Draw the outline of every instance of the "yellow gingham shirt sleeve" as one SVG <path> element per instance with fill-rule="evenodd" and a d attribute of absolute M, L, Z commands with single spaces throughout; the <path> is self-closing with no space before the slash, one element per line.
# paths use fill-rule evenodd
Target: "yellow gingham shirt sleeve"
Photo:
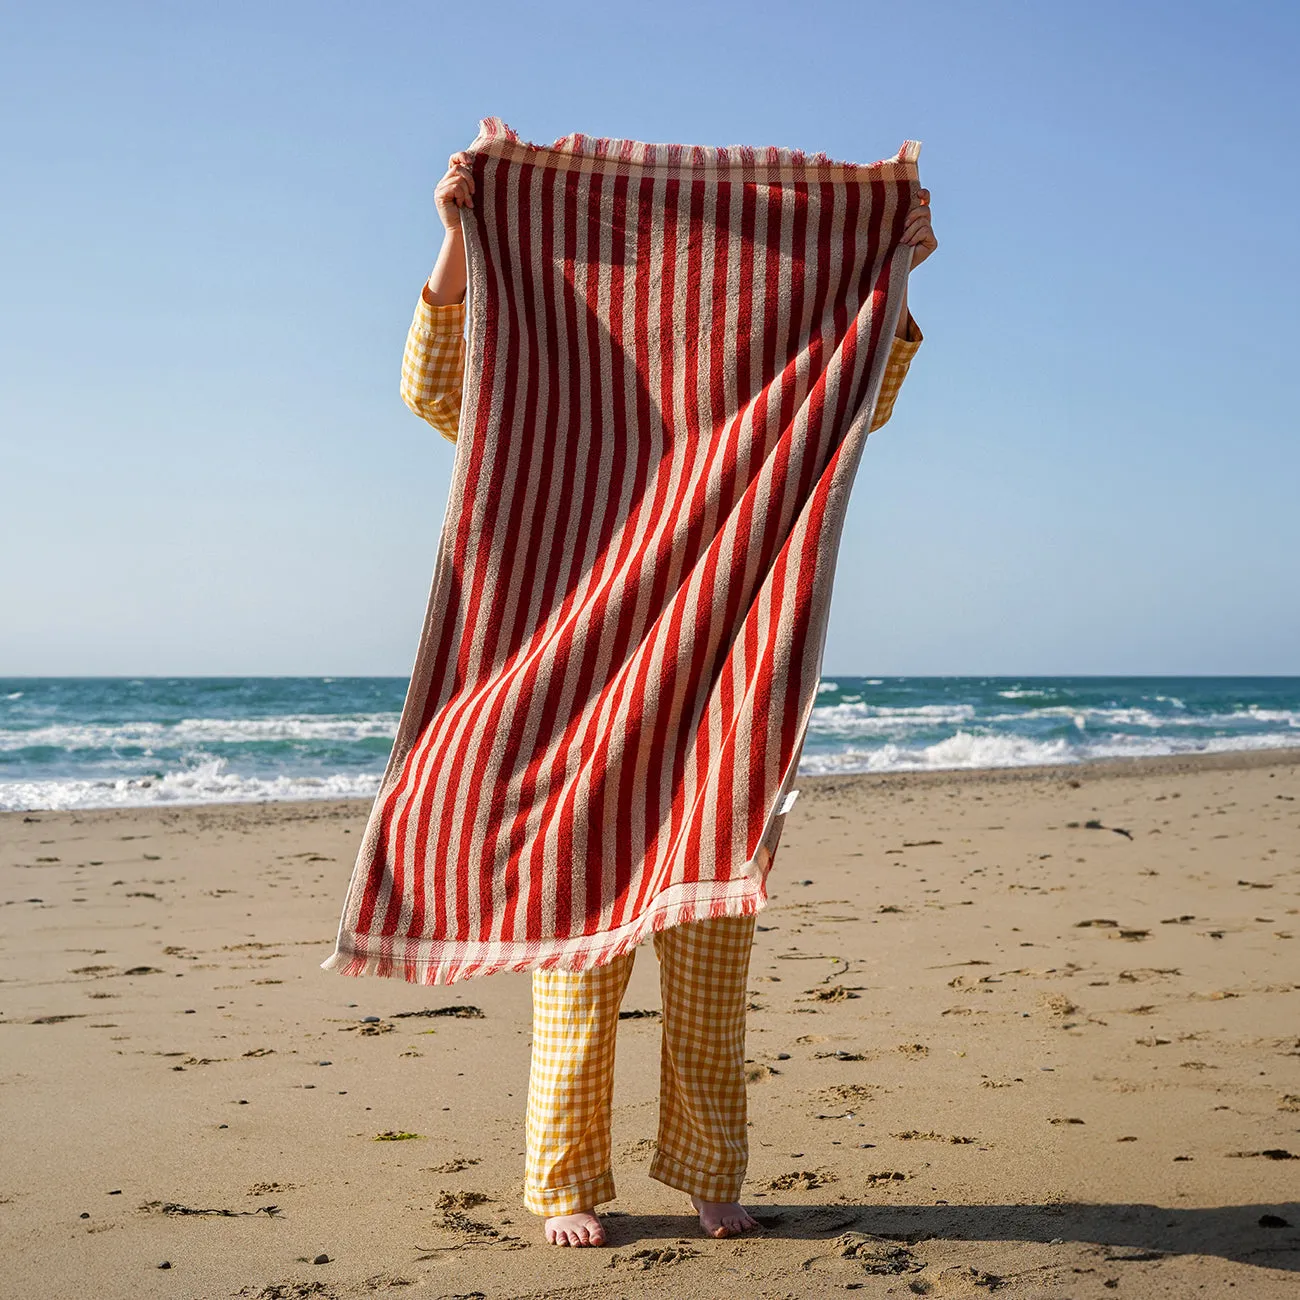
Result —
<path fill-rule="evenodd" d="M 890 419 L 898 393 L 908 372 L 911 362 L 923 339 L 922 333 L 909 313 L 906 336 L 893 338 L 879 397 L 869 432 L 873 432 L 882 426 Z"/>
<path fill-rule="evenodd" d="M 433 305 L 421 293 L 406 341 L 402 365 L 400 393 L 405 404 L 434 427 L 442 436 L 452 442 L 456 442 L 462 395 L 465 344 L 464 340 L 465 304 Z"/>
<path fill-rule="evenodd" d="M 401 378 L 401 397 L 405 404 L 451 442 L 457 440 L 463 381 L 465 304 L 431 305 L 421 293 L 405 345 Z M 874 432 L 890 419 L 899 392 L 924 335 L 909 314 L 906 338 L 894 337 L 870 431 Z"/>

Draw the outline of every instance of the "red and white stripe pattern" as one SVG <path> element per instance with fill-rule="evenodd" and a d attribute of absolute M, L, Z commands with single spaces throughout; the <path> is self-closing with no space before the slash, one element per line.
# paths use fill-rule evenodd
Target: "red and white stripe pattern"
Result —
<path fill-rule="evenodd" d="M 393 753 L 364 836 L 328 969 L 439 984 L 506 969 L 600 966 L 666 925 L 760 910 L 783 813 L 817 688 L 842 519 L 897 323 L 911 252 L 898 243 L 917 180 L 915 141 L 886 162 L 858 166 L 787 150 L 660 145 L 572 136 L 540 148 L 489 118 L 471 147 L 476 202 L 462 213 L 470 277 L 466 374 L 455 466 L 423 634 Z"/>

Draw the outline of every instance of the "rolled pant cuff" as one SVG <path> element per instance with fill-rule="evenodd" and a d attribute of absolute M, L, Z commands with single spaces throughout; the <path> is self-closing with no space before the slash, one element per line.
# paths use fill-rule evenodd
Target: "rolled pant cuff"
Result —
<path fill-rule="evenodd" d="M 736 1202 L 739 1198 L 744 1178 L 744 1170 L 731 1174 L 708 1174 L 690 1168 L 660 1151 L 654 1155 L 648 1171 L 650 1177 L 666 1185 L 696 1196 L 703 1200 L 720 1203 Z"/>
<path fill-rule="evenodd" d="M 590 1210 L 598 1204 L 615 1199 L 614 1179 L 611 1172 L 606 1172 L 595 1178 L 557 1188 L 538 1188 L 525 1185 L 524 1194 L 524 1206 L 534 1214 L 550 1217 L 574 1213 L 580 1210 Z"/>

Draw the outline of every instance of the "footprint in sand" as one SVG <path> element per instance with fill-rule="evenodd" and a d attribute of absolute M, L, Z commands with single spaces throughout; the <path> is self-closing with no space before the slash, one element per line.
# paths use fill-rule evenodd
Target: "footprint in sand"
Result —
<path fill-rule="evenodd" d="M 790 1190 L 807 1191 L 816 1189 L 838 1181 L 838 1175 L 824 1168 L 815 1170 L 796 1170 L 777 1176 L 764 1185 L 768 1191 L 785 1191 Z"/>

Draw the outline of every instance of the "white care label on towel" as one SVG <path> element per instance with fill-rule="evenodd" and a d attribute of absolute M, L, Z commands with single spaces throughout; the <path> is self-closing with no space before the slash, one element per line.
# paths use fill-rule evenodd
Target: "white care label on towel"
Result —
<path fill-rule="evenodd" d="M 793 806 L 799 794 L 799 789 L 791 789 L 782 801 L 777 811 L 777 815 L 782 816 L 788 813 Z"/>

